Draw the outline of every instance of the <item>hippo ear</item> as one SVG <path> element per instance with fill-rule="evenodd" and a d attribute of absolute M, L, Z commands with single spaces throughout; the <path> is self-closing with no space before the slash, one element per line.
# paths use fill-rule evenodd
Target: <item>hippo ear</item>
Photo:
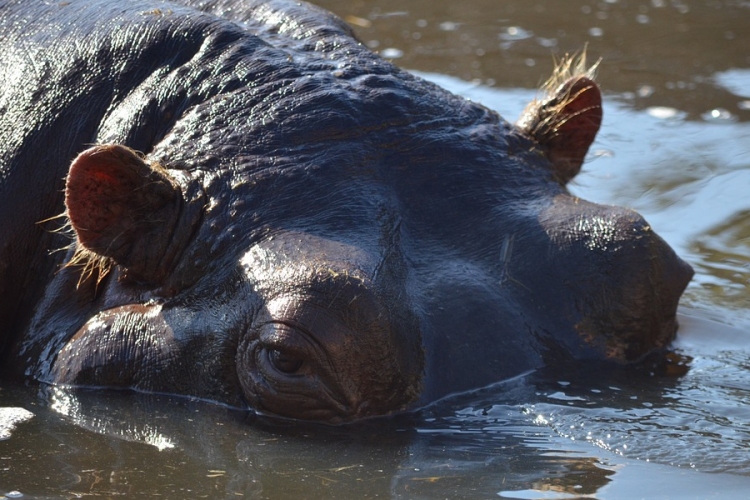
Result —
<path fill-rule="evenodd" d="M 145 161 L 130 149 L 119 145 L 100 145 L 84 151 L 72 162 L 66 184 L 65 201 L 68 217 L 77 237 L 77 244 L 98 256 L 112 259 L 115 263 L 124 267 L 139 280 L 149 282 L 158 282 L 168 270 L 168 262 L 164 261 L 178 220 L 183 202 L 179 186 L 162 167 Z"/>
<path fill-rule="evenodd" d="M 550 90 L 548 96 L 542 100 L 533 102 L 524 112 L 517 124 L 537 141 L 544 149 L 548 158 L 552 164 L 556 178 L 564 185 L 580 171 L 585 156 L 599 129 L 603 116 L 600 89 L 589 75 L 590 71 L 586 74 L 570 77 Z"/>

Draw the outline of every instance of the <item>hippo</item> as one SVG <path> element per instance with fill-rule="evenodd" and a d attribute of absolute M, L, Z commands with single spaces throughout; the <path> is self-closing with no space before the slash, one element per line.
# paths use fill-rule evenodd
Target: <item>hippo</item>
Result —
<path fill-rule="evenodd" d="M 0 1 L 0 326 L 2 380 L 183 395 L 278 418 L 336 424 L 412 411 L 448 395 L 475 389 L 551 364 L 593 361 L 629 364 L 668 347 L 676 332 L 676 307 L 693 272 L 635 211 L 587 202 L 572 195 L 565 186 L 579 171 L 602 120 L 601 93 L 585 65 L 566 59 L 539 97 L 516 123 L 394 66 L 363 46 L 345 23 L 324 10 L 295 0 L 67 0 L 63 2 Z"/>

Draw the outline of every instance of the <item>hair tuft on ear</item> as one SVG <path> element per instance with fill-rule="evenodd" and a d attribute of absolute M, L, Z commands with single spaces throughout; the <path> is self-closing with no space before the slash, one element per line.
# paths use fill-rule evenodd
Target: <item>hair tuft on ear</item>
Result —
<path fill-rule="evenodd" d="M 586 69 L 586 56 L 585 51 L 579 56 L 567 56 L 558 63 L 552 76 L 542 87 L 545 96 L 530 103 L 524 111 L 517 125 L 541 146 L 551 163 L 554 175 L 562 185 L 568 183 L 580 170 L 586 154 L 600 127 L 603 115 L 601 93 L 593 78 L 598 62 Z"/>
<path fill-rule="evenodd" d="M 143 281 L 158 281 L 168 270 L 163 260 L 178 224 L 183 203 L 181 189 L 162 166 L 146 161 L 135 151 L 120 145 L 99 145 L 84 151 L 72 162 L 66 183 L 65 202 L 68 219 L 76 237 L 76 251 L 69 265 L 83 266 L 82 280 L 95 274 L 101 280 L 114 264 L 122 266 Z"/>

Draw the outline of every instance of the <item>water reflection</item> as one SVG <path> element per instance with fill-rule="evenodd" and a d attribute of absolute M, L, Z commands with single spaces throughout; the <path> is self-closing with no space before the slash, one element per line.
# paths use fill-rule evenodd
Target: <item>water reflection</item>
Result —
<path fill-rule="evenodd" d="M 434 407 L 418 424 L 413 415 L 400 420 L 376 421 L 343 428 L 272 424 L 255 419 L 249 422 L 239 415 L 200 403 L 157 396 L 52 390 L 53 401 L 66 400 L 69 426 L 41 408 L 37 411 L 45 422 L 44 438 L 30 444 L 22 433 L 3 454 L 10 454 L 12 475 L 0 474 L 0 484 L 11 486 L 27 495 L 115 495 L 147 492 L 168 496 L 212 493 L 222 496 L 249 495 L 260 498 L 286 498 L 463 497 L 469 494 L 491 497 L 504 490 L 533 490 L 584 494 L 596 492 L 614 472 L 593 455 L 551 448 L 544 452 L 529 453 L 529 446 L 550 448 L 550 432 L 526 420 L 517 406 L 486 402 L 486 408 L 456 406 L 455 414 L 446 417 L 445 408 Z M 177 447 L 173 449 L 136 443 L 153 443 L 154 432 Z M 509 392 L 520 395 L 530 391 L 524 382 L 516 388 L 508 387 Z M 32 445 L 35 449 L 33 456 L 24 457 L 14 451 Z"/>
<path fill-rule="evenodd" d="M 0 450 L 0 486 L 31 496 L 101 496 L 150 494 L 170 497 L 337 498 L 462 498 L 470 497 L 549 498 L 603 494 L 614 488 L 627 496 L 652 491 L 635 489 L 633 474 L 642 482 L 665 485 L 661 494 L 647 495 L 652 498 L 668 495 L 700 498 L 720 486 L 726 492 L 750 487 L 750 467 L 745 456 L 750 437 L 750 348 L 739 349 L 729 337 L 712 344 L 714 349 L 702 349 L 700 331 L 691 343 L 691 324 L 688 320 L 688 339 L 679 349 L 705 352 L 691 359 L 683 356 L 656 357 L 636 369 L 582 363 L 546 369 L 475 392 L 443 400 L 417 414 L 335 428 L 266 420 L 254 415 L 183 398 L 122 392 L 21 388 L 5 389 L 3 403 L 33 409 L 36 418 L 20 425 Z M 699 330 L 705 331 L 712 324 L 698 321 Z M 734 474 L 708 476 L 697 471 Z"/>
<path fill-rule="evenodd" d="M 693 244 L 693 252 L 700 256 L 699 267 L 699 273 L 705 277 L 701 282 L 701 286 L 706 289 L 707 293 L 723 304 L 739 310 L 747 309 L 750 304 L 750 293 L 747 289 L 750 285 L 750 220 L 750 210 L 741 210 L 729 219 L 711 228 L 697 238 Z"/>
<path fill-rule="evenodd" d="M 33 413 L 23 408 L 13 407 L 0 407 L 0 440 L 4 440 L 10 438 L 17 425 L 33 418 Z"/>
<path fill-rule="evenodd" d="M 81 399 L 72 392 L 63 388 L 51 387 L 46 387 L 41 391 L 49 402 L 50 408 L 67 417 L 74 423 L 83 428 L 129 441 L 140 442 L 154 446 L 160 451 L 176 447 L 175 443 L 161 432 L 158 425 L 160 415 L 159 406 L 151 406 L 144 411 L 151 411 L 146 420 L 140 419 L 133 420 L 120 416 L 114 417 L 109 413 L 108 397 L 102 397 L 90 398 L 93 403 L 91 408 L 81 409 Z M 156 426 L 150 424 L 151 420 L 157 422 Z"/>

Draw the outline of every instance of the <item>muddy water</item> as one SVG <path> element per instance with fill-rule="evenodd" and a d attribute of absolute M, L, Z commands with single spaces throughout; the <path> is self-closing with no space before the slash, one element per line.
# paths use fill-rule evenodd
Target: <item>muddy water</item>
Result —
<path fill-rule="evenodd" d="M 552 58 L 588 45 L 589 59 L 602 58 L 598 78 L 605 92 L 605 123 L 573 191 L 589 200 L 634 207 L 697 271 L 682 303 L 680 337 L 672 364 L 624 370 L 598 366 L 572 366 L 563 373 L 537 372 L 438 404 L 417 415 L 341 429 L 275 425 L 216 406 L 159 396 L 91 393 L 4 387 L 0 392 L 0 496 L 16 498 L 148 497 L 187 498 L 569 498 L 582 495 L 599 498 L 741 498 L 750 490 L 750 29 L 750 4 L 745 1 L 606 0 L 594 1 L 463 0 L 459 1 L 318 1 L 348 20 L 364 42 L 401 65 L 515 119 L 552 67 Z"/>

